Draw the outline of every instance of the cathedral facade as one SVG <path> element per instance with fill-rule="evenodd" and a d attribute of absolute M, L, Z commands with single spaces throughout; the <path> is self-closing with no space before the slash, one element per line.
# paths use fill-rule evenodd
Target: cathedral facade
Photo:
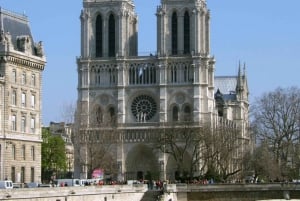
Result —
<path fill-rule="evenodd" d="M 156 11 L 157 25 L 157 47 L 156 54 L 147 56 L 138 56 L 138 21 L 133 0 L 83 0 L 83 8 L 81 14 L 81 55 L 77 58 L 78 72 L 78 92 L 77 111 L 75 125 L 77 125 L 74 143 L 75 150 L 75 177 L 88 178 L 93 169 L 100 168 L 116 180 L 124 180 L 145 179 L 151 174 L 152 178 L 167 179 L 175 179 L 176 171 L 176 163 L 168 153 L 156 148 L 161 131 L 176 127 L 180 134 L 180 127 L 187 122 L 194 128 L 200 128 L 204 125 L 216 125 L 220 118 L 238 127 L 240 131 L 239 135 L 246 141 L 240 149 L 243 153 L 247 149 L 244 144 L 249 144 L 250 139 L 248 131 L 248 90 L 245 72 L 240 67 L 238 75 L 215 77 L 215 60 L 210 53 L 210 13 L 205 0 L 162 0 Z M 185 158 L 193 158 L 191 151 L 187 151 Z M 99 158 L 99 150 L 108 154 Z M 113 161 L 109 166 L 106 161 Z"/>

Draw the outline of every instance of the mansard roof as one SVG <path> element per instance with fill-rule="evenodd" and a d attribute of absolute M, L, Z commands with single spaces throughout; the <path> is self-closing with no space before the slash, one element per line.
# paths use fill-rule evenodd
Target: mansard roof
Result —
<path fill-rule="evenodd" d="M 31 28 L 30 30 L 29 22 L 27 16 L 9 11 L 2 8 L 0 8 L 0 18 L 1 22 L 0 26 L 0 30 L 4 32 L 4 33 L 9 32 L 12 37 L 12 40 L 13 44 L 16 44 L 17 36 L 19 36 L 28 35 L 32 40 Z"/>

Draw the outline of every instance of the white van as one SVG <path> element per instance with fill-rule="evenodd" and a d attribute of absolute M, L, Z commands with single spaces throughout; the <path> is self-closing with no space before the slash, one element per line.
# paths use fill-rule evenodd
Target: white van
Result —
<path fill-rule="evenodd" d="M 0 189 L 12 189 L 13 187 L 13 182 L 10 180 L 3 180 L 1 181 L 0 182 Z"/>

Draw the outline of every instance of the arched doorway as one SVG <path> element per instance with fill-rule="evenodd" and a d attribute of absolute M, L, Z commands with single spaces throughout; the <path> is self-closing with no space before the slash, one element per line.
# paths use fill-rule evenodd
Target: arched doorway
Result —
<path fill-rule="evenodd" d="M 175 160 L 173 156 L 169 155 L 168 157 L 166 169 L 166 174 L 167 180 L 169 180 L 171 182 L 189 179 L 187 178 L 194 176 L 189 174 L 191 174 L 192 159 L 188 152 L 186 151 L 184 154 L 183 161 L 181 162 Z M 179 165 L 181 166 L 179 169 Z"/>
<path fill-rule="evenodd" d="M 159 177 L 159 168 L 158 161 L 152 148 L 143 144 L 138 144 L 129 151 L 127 155 L 126 162 L 126 166 L 125 179 L 128 180 L 147 180 L 158 179 Z"/>

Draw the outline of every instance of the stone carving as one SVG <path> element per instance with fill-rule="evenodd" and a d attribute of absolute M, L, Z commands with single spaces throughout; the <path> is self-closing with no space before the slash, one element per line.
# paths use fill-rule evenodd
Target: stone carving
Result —
<path fill-rule="evenodd" d="M 39 56 L 44 56 L 44 50 L 42 41 L 40 41 L 36 44 L 35 45 L 36 55 Z"/>
<path fill-rule="evenodd" d="M 22 51 L 23 52 L 31 52 L 31 40 L 30 36 L 26 35 L 21 35 L 23 36 L 17 36 L 17 46 L 18 50 Z"/>

